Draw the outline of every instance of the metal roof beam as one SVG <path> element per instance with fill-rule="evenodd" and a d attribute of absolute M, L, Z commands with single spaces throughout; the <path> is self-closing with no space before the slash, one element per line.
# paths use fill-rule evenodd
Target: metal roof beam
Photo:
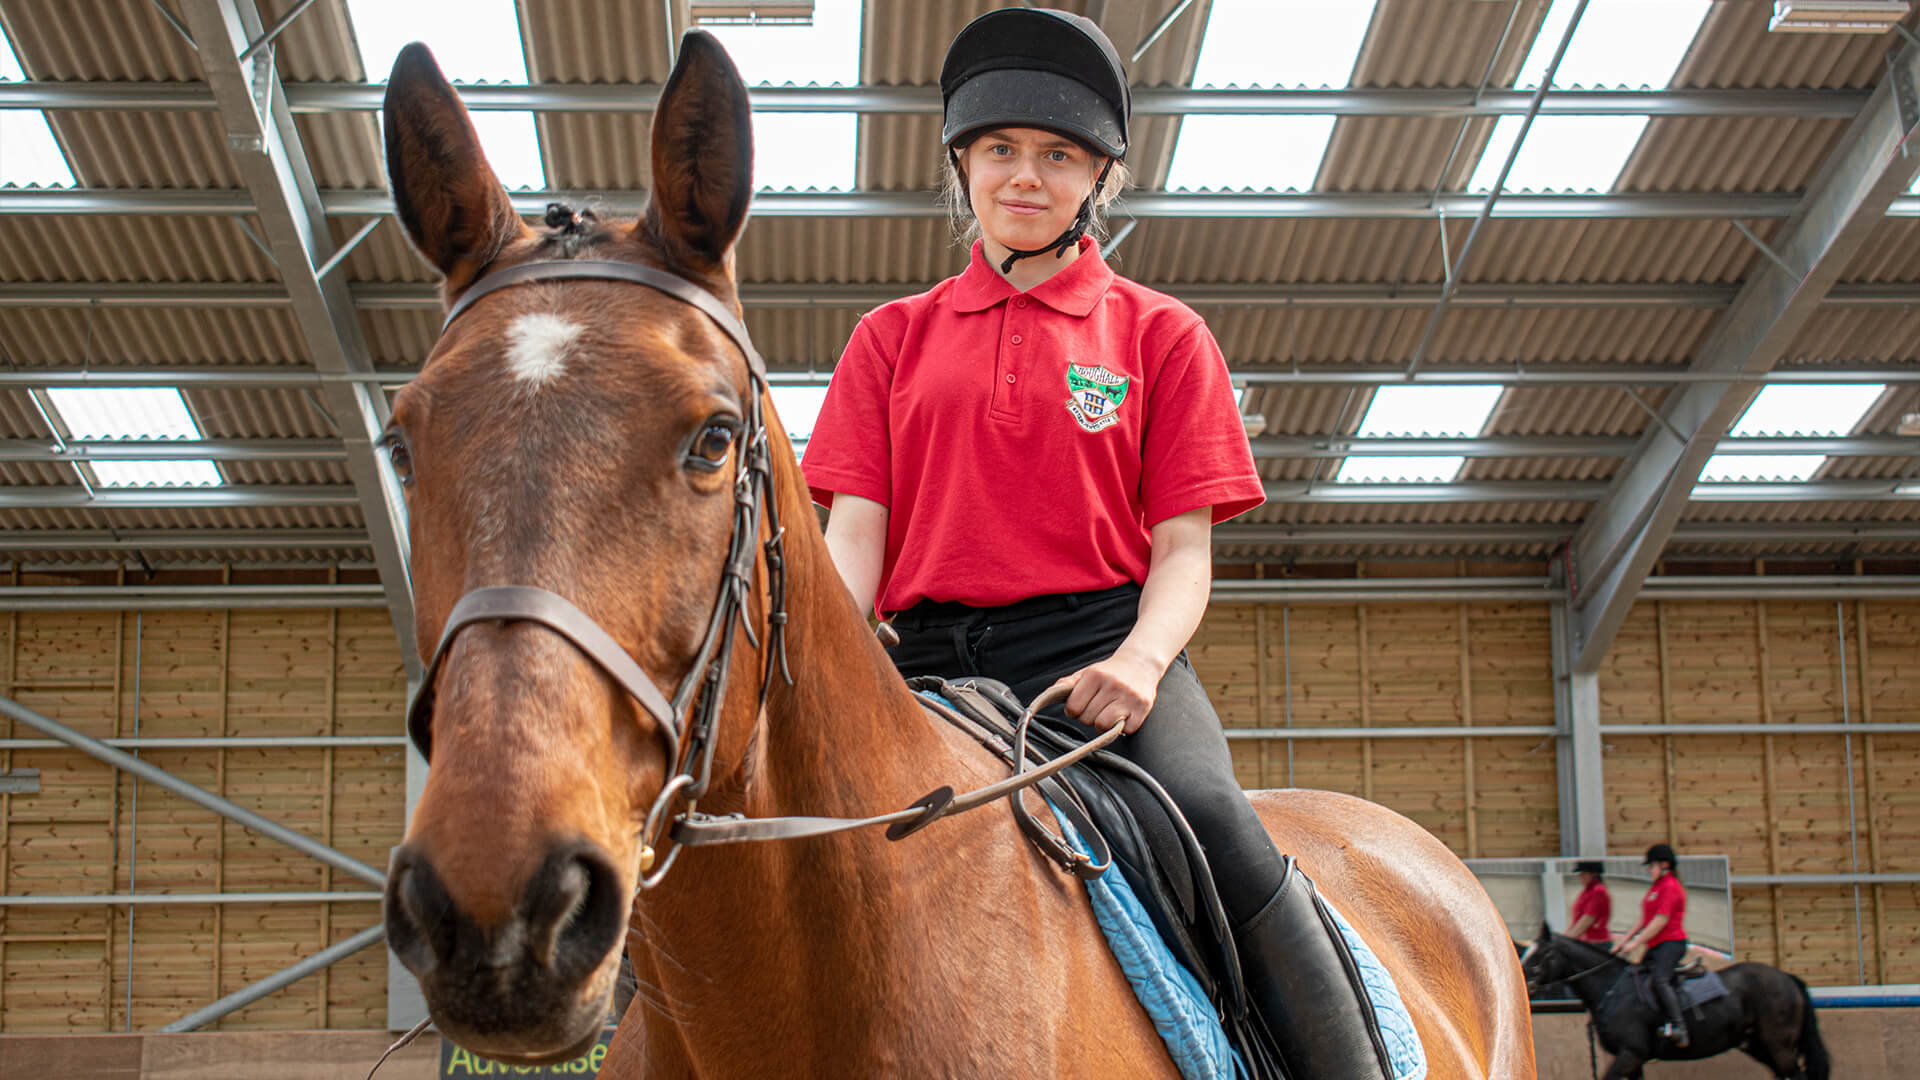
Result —
<path fill-rule="evenodd" d="M 1134 116 L 1237 115 L 1327 115 L 1365 117 L 1483 118 L 1524 114 L 1531 92 L 1492 88 L 1476 94 L 1474 88 L 1430 89 L 1226 89 L 1136 86 L 1131 103 Z M 1847 119 L 1857 114 L 1868 96 L 1863 91 L 1812 89 L 1662 89 L 1638 90 L 1557 90 L 1540 106 L 1542 115 L 1643 115 L 1661 117 L 1801 117 Z M 217 106 L 207 85 L 193 82 L 28 81 L 0 84 L 0 108 L 132 111 L 213 111 Z M 661 90 L 657 84 L 493 84 L 460 87 L 462 99 L 471 111 L 651 113 Z M 942 108 L 936 86 L 852 86 L 848 87 L 753 87 L 749 94 L 757 111 L 829 111 L 938 116 Z M 295 114 L 379 110 L 386 89 L 382 83 L 299 82 L 284 84 L 286 98 Z"/>
<path fill-rule="evenodd" d="M 315 268 L 328 265 L 334 246 L 310 166 L 275 70 L 275 50 L 268 46 L 241 58 L 264 34 L 255 0 L 188 0 L 184 15 L 198 45 L 198 54 L 228 136 L 228 145 L 280 272 L 314 368 L 325 375 L 371 372 L 369 355 L 345 281 L 341 275 L 322 276 Z M 373 446 L 390 416 L 386 399 L 376 384 L 328 381 L 320 387 L 329 411 L 340 425 L 347 465 L 369 534 L 406 670 L 413 676 L 421 667 L 416 653 L 404 507 Z"/>
<path fill-rule="evenodd" d="M 133 510 L 207 508 L 357 507 L 361 505 L 356 488 L 344 485 L 233 485 L 173 488 L 128 487 L 124 488 L 98 488 L 91 492 L 78 485 L 32 485 L 0 488 L 0 509 Z"/>
<path fill-rule="evenodd" d="M 0 308 L 142 308 L 273 309 L 291 303 L 282 286 L 263 283 L 10 282 L 0 296 Z M 1689 283 L 1653 284 L 1572 284 L 1464 284 L 1450 302 L 1453 308 L 1557 309 L 1562 308 L 1665 308 L 1722 309 L 1730 306 L 1739 286 Z M 1419 284 L 1394 286 L 1370 283 L 1154 282 L 1154 287 L 1194 306 L 1416 309 L 1430 307 L 1437 299 L 1442 286 Z M 745 283 L 740 286 L 741 301 L 749 309 L 841 308 L 862 310 L 933 287 L 931 283 Z M 440 311 L 439 288 L 430 283 L 366 283 L 349 285 L 357 309 Z M 1837 286 L 1822 300 L 1824 306 L 1859 308 L 1920 306 L 1920 284 L 1850 284 Z"/>
<path fill-rule="evenodd" d="M 1906 140 L 1920 121 L 1920 50 L 1904 46 L 1888 59 L 1887 74 L 1820 171 L 1792 218 L 1770 239 L 1779 259 L 1757 260 L 1737 298 L 1696 352 L 1693 369 L 1711 374 L 1764 372 L 1778 361 L 1887 210 L 1920 172 L 1920 156 L 1910 155 Z M 1663 408 L 1665 423 L 1649 428 L 1636 454 L 1616 473 L 1605 498 L 1576 534 L 1570 554 L 1572 600 L 1567 620 L 1572 671 L 1594 673 L 1688 505 L 1703 465 L 1759 390 L 1752 384 L 1706 383 L 1670 396 Z M 1725 497 L 1751 494 L 1757 485 L 1713 485 Z"/>
<path fill-rule="evenodd" d="M 1313 218 L 1411 220 L 1467 217 L 1479 212 L 1485 196 L 1451 191 L 1431 200 L 1425 192 L 1202 192 L 1134 191 L 1116 202 L 1114 214 L 1139 218 Z M 1505 194 L 1493 211 L 1494 217 L 1520 219 L 1783 219 L 1792 215 L 1802 200 L 1798 193 L 1620 193 Z M 257 212 L 246 190 L 204 189 L 9 189 L 0 190 L 0 213 L 54 215 L 243 216 Z M 930 191 L 866 191 L 834 192 L 759 192 L 752 203 L 755 217 L 833 218 L 838 217 L 942 218 L 947 214 Z M 393 211 L 386 191 L 340 189 L 317 193 L 326 216 L 385 216 Z M 510 191 L 513 204 L 523 215 L 539 215 L 550 202 L 579 198 L 579 192 Z M 597 191 L 598 204 L 611 214 L 635 215 L 645 206 L 645 191 Z M 1920 196 L 1902 195 L 1887 204 L 1887 216 L 1920 216 Z"/>
<path fill-rule="evenodd" d="M 345 448 L 336 440 L 319 439 L 114 440 L 67 441 L 63 447 L 49 440 L 0 439 L 0 462 L 85 462 L 210 460 L 236 462 L 344 461 Z"/>
<path fill-rule="evenodd" d="M 1432 503 L 1451 502 L 1600 501 L 1610 490 L 1606 482 L 1530 481 L 1463 481 L 1448 483 L 1337 483 L 1322 481 L 1267 480 L 1264 488 L 1269 503 Z M 1803 483 L 1705 484 L 1691 490 L 1691 502 L 1920 501 L 1920 483 L 1889 479 L 1839 479 Z M 1689 500 L 1683 493 L 1681 507 Z"/>
<path fill-rule="evenodd" d="M 234 485 L 162 488 L 136 487 L 87 489 L 78 485 L 31 485 L 0 488 L 0 509 L 75 509 L 90 510 L 306 507 L 360 507 L 358 489 L 345 485 Z M 1466 481 L 1449 483 L 1345 484 L 1320 481 L 1268 480 L 1265 485 L 1268 500 L 1277 503 L 1404 503 L 1546 501 L 1597 501 L 1607 493 L 1606 483 L 1589 481 Z M 1804 483 L 1705 484 L 1692 491 L 1692 501 L 1787 502 L 1812 501 L 1920 501 L 1920 483 L 1891 478 L 1822 480 Z"/>
<path fill-rule="evenodd" d="M 1236 383 L 1286 386 L 1329 385 L 1486 384 L 1512 386 L 1574 385 L 1579 386 L 1731 384 L 1888 383 L 1920 383 L 1920 368 L 1912 365 L 1867 367 L 1800 366 L 1755 373 L 1713 373 L 1681 366 L 1603 363 L 1429 368 L 1409 378 L 1402 368 L 1380 366 L 1236 367 L 1229 374 Z M 339 383 L 398 386 L 416 377 L 418 370 L 398 368 L 342 373 L 320 373 L 288 366 L 142 366 L 134 367 L 58 367 L 0 370 L 0 387 L 16 388 L 146 386 L 304 389 Z M 832 370 L 781 368 L 777 358 L 769 376 L 776 386 L 826 386 Z"/>
<path fill-rule="evenodd" d="M 370 542 L 364 529 L 185 529 L 89 531 L 0 529 L 0 552 L 200 550 L 213 549 L 313 549 L 366 547 Z"/>
<path fill-rule="evenodd" d="M 1215 545 L 1230 546 L 1521 544 L 1552 544 L 1570 538 L 1578 523 L 1435 523 L 1335 525 L 1237 522 L 1217 526 L 1211 531 Z M 1835 522 L 1754 522 L 1691 522 L 1680 524 L 1669 538 L 1669 544 L 1760 543 L 1795 544 L 1810 543 L 1878 543 L 1920 542 L 1920 521 L 1905 523 L 1839 521 Z"/>
<path fill-rule="evenodd" d="M 1261 436 L 1250 440 L 1254 457 L 1265 459 L 1320 459 L 1385 456 L 1544 457 L 1629 457 L 1639 445 L 1639 439 L 1628 436 L 1494 436 L 1467 438 L 1406 438 L 1309 435 L 1305 436 Z M 1723 439 L 1715 449 L 1719 453 L 1812 454 L 1835 456 L 1920 456 L 1920 437 L 1886 436 L 1860 436 L 1837 438 L 1776 437 Z"/>

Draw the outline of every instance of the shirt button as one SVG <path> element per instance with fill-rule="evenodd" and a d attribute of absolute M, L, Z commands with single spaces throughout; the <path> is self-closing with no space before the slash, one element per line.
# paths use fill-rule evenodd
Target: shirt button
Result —
<path fill-rule="evenodd" d="M 1016 307 L 1023 309 L 1028 306 L 1028 300 L 1023 297 L 1016 299 Z"/>
<path fill-rule="evenodd" d="M 1016 376 L 1010 373 L 1005 376 L 1005 381 L 1010 384 L 1016 383 Z"/>
<path fill-rule="evenodd" d="M 1022 336 L 1018 334 L 1013 334 L 1010 339 L 1011 343 L 1016 346 L 1022 343 Z"/>

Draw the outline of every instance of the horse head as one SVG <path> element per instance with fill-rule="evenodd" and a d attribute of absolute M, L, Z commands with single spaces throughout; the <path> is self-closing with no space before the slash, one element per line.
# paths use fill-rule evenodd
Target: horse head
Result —
<path fill-rule="evenodd" d="M 732 253 L 750 203 L 752 149 L 747 91 L 729 59 L 710 35 L 688 33 L 652 120 L 650 203 L 637 221 L 552 209 L 542 227 L 525 225 L 485 158 L 464 107 L 423 45 L 410 45 L 395 62 L 384 101 L 386 156 L 397 213 L 416 248 L 442 273 L 453 315 L 418 376 L 399 393 L 385 441 L 406 500 L 418 644 L 424 657 L 441 647 L 412 720 L 417 741 L 431 748 L 431 770 L 389 876 L 384 913 L 390 946 L 419 981 L 438 1029 L 473 1051 L 518 1065 L 563 1060 L 587 1048 L 605 1021 L 632 901 L 651 854 L 639 833 L 685 746 L 667 711 L 645 704 L 600 659 L 619 651 L 677 705 L 717 638 L 716 598 L 726 586 L 752 420 L 771 410 L 737 339 L 720 322 L 738 309 Z M 530 586 L 561 597 L 605 632 L 610 648 L 594 657 L 551 625 L 515 615 L 460 623 L 441 641 L 461 598 L 495 586 Z M 723 305 L 717 317 L 655 288 L 605 278 L 473 287 L 505 270 L 578 259 L 665 270 Z M 737 689 L 721 701 L 711 768 L 723 777 L 743 760 L 758 717 L 759 662 L 751 646 L 719 664 Z M 760 515 L 751 516 L 738 620 L 743 637 L 768 630 Z M 805 513 L 791 451 L 777 422 L 766 423 L 778 494 Z"/>
<path fill-rule="evenodd" d="M 1551 930 L 1550 925 L 1543 921 L 1540 934 L 1521 954 L 1521 965 L 1529 996 L 1533 996 L 1542 988 L 1561 981 L 1576 970 L 1560 943 L 1562 939 Z"/>

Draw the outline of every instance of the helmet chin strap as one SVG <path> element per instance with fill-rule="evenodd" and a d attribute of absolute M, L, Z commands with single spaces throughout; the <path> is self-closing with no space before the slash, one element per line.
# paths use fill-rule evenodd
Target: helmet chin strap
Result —
<path fill-rule="evenodd" d="M 1009 274 L 1015 261 L 1053 251 L 1056 258 L 1062 258 L 1067 251 L 1076 245 L 1079 239 L 1091 225 L 1095 201 L 1099 195 L 1113 163 L 1113 158 L 1108 157 L 1089 195 L 1084 199 L 1072 224 L 1055 240 L 1036 249 L 1024 250 L 1009 249 L 1010 253 L 1000 266 L 1000 272 L 1004 275 Z"/>

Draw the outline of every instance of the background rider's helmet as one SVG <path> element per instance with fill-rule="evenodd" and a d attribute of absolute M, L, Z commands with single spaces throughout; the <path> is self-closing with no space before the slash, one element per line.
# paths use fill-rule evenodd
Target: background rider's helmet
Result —
<path fill-rule="evenodd" d="M 1598 860 L 1584 860 L 1576 863 L 1574 868 L 1576 873 L 1591 873 L 1599 876 L 1604 874 L 1604 864 Z"/>
<path fill-rule="evenodd" d="M 1081 16 L 1051 9 L 1018 7 L 987 12 L 964 27 L 949 47 L 940 77 L 944 109 L 942 144 L 950 148 L 982 129 L 997 127 L 1039 128 L 1071 136 L 1114 160 L 1123 159 L 1127 150 L 1130 97 L 1126 74 L 1113 44 L 1095 23 Z"/>
<path fill-rule="evenodd" d="M 1649 847 L 1643 860 L 1643 865 L 1658 862 L 1665 862 L 1670 869 L 1677 868 L 1677 857 L 1674 850 L 1670 845 L 1663 843 L 1658 843 Z"/>

